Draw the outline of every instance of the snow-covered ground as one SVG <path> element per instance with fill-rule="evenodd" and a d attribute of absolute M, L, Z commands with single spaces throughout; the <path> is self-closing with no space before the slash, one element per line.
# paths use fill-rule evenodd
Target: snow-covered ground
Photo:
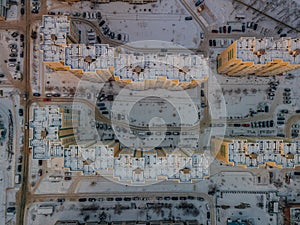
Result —
<path fill-rule="evenodd" d="M 111 31 L 115 32 L 115 38 L 117 38 L 117 34 L 121 34 L 127 42 L 141 41 L 146 40 L 160 40 L 174 43 L 189 48 L 196 48 L 200 43 L 200 34 L 202 31 L 198 24 L 194 20 L 188 21 L 184 18 L 190 15 L 181 4 L 179 0 L 171 1 L 163 0 L 152 3 L 140 5 L 135 5 L 119 2 L 114 2 L 107 4 L 92 4 L 88 2 L 78 2 L 71 7 L 70 5 L 61 5 L 61 7 L 48 3 L 48 9 L 54 12 L 66 12 L 70 13 L 79 12 L 96 12 L 100 11 L 102 15 L 102 19 L 105 20 Z"/>
<path fill-rule="evenodd" d="M 18 109 L 19 100 L 18 96 L 11 97 L 10 95 L 15 92 L 11 89 L 4 89 L 4 97 L 0 98 L 0 116 L 6 130 L 6 134 L 5 139 L 0 141 L 0 164 L 1 168 L 0 177 L 0 203 L 1 201 L 0 210 L 0 217 L 3 218 L 3 222 L 8 220 L 15 221 L 14 215 L 6 215 L 6 208 L 15 205 L 15 192 L 11 192 L 9 196 L 8 194 L 9 188 L 17 187 L 18 189 L 19 184 L 15 184 L 15 174 L 17 174 L 17 158 L 20 154 L 20 150 L 19 139 L 21 138 L 21 134 L 19 122 Z"/>

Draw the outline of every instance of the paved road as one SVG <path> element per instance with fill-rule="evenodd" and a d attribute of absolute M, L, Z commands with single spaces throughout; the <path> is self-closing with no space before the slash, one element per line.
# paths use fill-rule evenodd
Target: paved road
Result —
<path fill-rule="evenodd" d="M 30 86 L 30 47 L 31 25 L 37 20 L 42 20 L 42 13 L 47 14 L 46 5 L 46 1 L 42 1 L 41 13 L 38 15 L 31 15 L 31 1 L 26 1 L 26 9 L 25 20 L 0 22 L 0 29 L 13 29 L 25 32 L 26 41 L 25 45 L 24 70 L 24 80 L 21 82 L 16 82 L 12 81 L 13 85 L 21 91 L 21 93 L 28 92 L 29 94 L 29 99 L 21 102 L 24 106 L 24 117 L 25 123 L 29 123 L 29 110 L 32 103 L 35 102 L 42 103 L 42 98 L 33 98 Z M 25 209 L 31 201 L 38 198 L 34 195 L 32 196 L 29 190 L 27 179 L 28 178 L 29 158 L 30 154 L 28 154 L 29 144 L 29 130 L 25 130 L 24 147 L 22 150 L 24 160 L 22 181 L 22 185 L 17 195 L 17 200 L 18 207 L 17 214 L 17 225 L 23 225 L 24 222 Z M 180 0 L 183 5 L 190 13 L 203 30 L 206 38 L 203 46 L 206 46 L 204 53 L 207 53 L 208 49 L 208 40 L 211 38 L 231 38 L 238 39 L 242 34 L 211 34 L 209 30 L 204 25 L 192 8 L 184 0 Z M 74 17 L 70 17 L 74 21 L 84 23 L 92 27 L 103 42 L 116 47 L 124 44 L 110 39 L 103 34 L 97 24 L 82 18 Z M 124 46 L 124 48 L 132 51 L 145 52 L 156 52 L 161 50 L 157 48 L 144 49 L 142 48 L 135 48 L 131 46 Z M 170 131 L 187 130 L 199 130 L 199 123 L 191 127 L 170 127 Z M 100 113 L 99 110 L 95 110 L 97 120 L 107 123 L 111 123 L 111 121 Z M 73 99 L 59 98 L 53 102 L 63 103 L 68 102 L 72 103 Z M 254 121 L 260 118 L 265 118 L 262 116 L 258 116 L 256 117 L 239 120 L 239 122 Z M 183 48 L 175 48 L 167 52 L 186 52 L 187 50 Z M 120 121 L 112 121 L 121 126 L 128 126 Z M 90 107 L 94 108 L 94 105 L 83 100 L 82 101 Z M 144 130 L 145 127 L 134 126 L 134 128 L 138 130 Z M 292 119 L 287 122 L 286 130 L 293 121 Z M 198 49 L 190 49 L 190 50 L 203 53 Z M 214 220 L 214 212 L 212 211 L 212 217 Z M 230 122 L 235 122 L 235 120 L 227 120 Z M 39 198 L 48 197 L 40 195 Z M 208 115 L 208 107 L 205 114 Z M 260 34 L 257 34 L 256 37 L 260 37 Z M 212 206 L 214 204 L 209 200 Z M 75 197 L 79 197 L 77 193 Z M 242 1 L 236 0 L 234 0 L 240 2 Z M 210 124 L 206 124 L 207 127 Z M 84 196 L 88 196 L 85 193 Z M 64 195 L 63 197 L 69 197 Z M 95 196 L 94 192 L 92 195 Z"/>
<path fill-rule="evenodd" d="M 286 122 L 285 125 L 285 137 L 288 138 L 292 138 L 291 133 L 292 125 L 296 123 L 296 122 L 300 120 L 300 115 L 294 115 L 290 117 L 289 118 Z"/>
<path fill-rule="evenodd" d="M 21 225 L 25 224 L 24 221 L 25 211 L 27 200 L 30 194 L 28 190 L 28 182 L 29 158 L 30 154 L 28 154 L 29 144 L 29 130 L 25 129 L 24 134 L 24 146 L 22 150 L 23 160 L 23 165 L 22 184 L 20 189 L 17 195 L 18 200 L 17 215 L 16 214 L 17 225 Z M 26 13 L 25 17 L 27 20 L 19 22 L 23 26 L 22 30 L 25 26 L 25 34 L 24 65 L 23 78 L 24 78 L 22 86 L 20 89 L 21 93 L 24 92 L 30 92 L 31 94 L 30 81 L 30 49 L 31 27 L 31 1 L 26 1 Z M 28 102 L 21 102 L 24 106 L 24 120 L 25 124 L 29 122 L 29 107 Z"/>

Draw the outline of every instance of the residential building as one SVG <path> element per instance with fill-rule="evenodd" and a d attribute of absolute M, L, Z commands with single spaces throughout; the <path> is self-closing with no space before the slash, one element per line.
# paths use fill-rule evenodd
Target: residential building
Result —
<path fill-rule="evenodd" d="M 55 221 L 57 222 L 53 225 L 80 225 L 79 221 L 75 220 L 71 221 L 72 220 L 68 221 Z"/>
<path fill-rule="evenodd" d="M 118 2 L 116 1 L 123 2 L 127 2 L 131 4 L 144 4 L 154 2 L 158 1 L 156 0 L 89 0 L 93 3 L 103 3 Z M 80 2 L 80 0 L 60 0 L 58 1 L 71 2 Z"/>
<path fill-rule="evenodd" d="M 7 0 L 0 0 L 0 21 L 6 20 L 7 14 L 7 9 L 8 11 L 7 4 L 8 4 Z"/>
<path fill-rule="evenodd" d="M 30 147 L 32 149 L 33 159 L 54 160 L 60 161 L 63 168 L 68 171 L 73 172 L 80 172 L 84 175 L 86 174 L 95 175 L 99 174 L 109 176 L 116 180 L 134 183 L 142 183 L 167 179 L 179 182 L 191 182 L 207 178 L 209 175 L 208 169 L 209 165 L 209 158 L 202 152 L 198 154 L 197 149 L 185 147 L 179 148 L 157 148 L 143 151 L 142 149 L 132 149 L 120 146 L 119 141 L 112 140 L 100 142 L 93 139 L 91 140 L 81 141 L 75 138 L 75 134 L 80 120 L 80 111 L 72 109 L 49 105 L 45 107 L 33 107 L 32 112 L 32 120 L 30 123 L 31 132 Z"/>
<path fill-rule="evenodd" d="M 59 16 L 43 15 L 42 26 L 40 29 L 41 47 L 43 54 L 43 60 L 44 64 L 54 69 L 59 70 L 65 70 L 64 61 L 65 57 L 64 52 L 64 47 L 71 43 L 79 43 L 79 31 L 74 22 L 70 22 L 67 16 Z"/>
<path fill-rule="evenodd" d="M 237 166 L 245 168 L 250 167 L 257 167 L 267 165 L 280 168 L 293 168 L 300 165 L 300 140 L 286 141 L 279 139 L 274 138 L 272 139 L 258 139 L 248 138 L 242 137 L 244 138 L 228 138 L 220 139 L 216 138 L 212 139 L 212 151 L 216 154 L 216 158 L 221 161 L 229 165 L 233 166 Z"/>
<path fill-rule="evenodd" d="M 296 225 L 300 224 L 300 205 L 296 203 L 294 204 L 289 204 L 284 208 L 285 218 L 288 218 L 285 221 L 284 225 Z"/>
<path fill-rule="evenodd" d="M 250 225 L 254 224 L 252 223 L 248 220 L 244 220 L 240 219 L 234 220 L 228 219 L 227 221 L 227 225 Z"/>
<path fill-rule="evenodd" d="M 134 183 L 143 183 L 148 181 L 165 180 L 165 179 L 174 180 L 181 182 L 192 182 L 196 180 L 208 178 L 208 159 L 202 154 L 193 153 L 195 149 L 183 149 L 161 148 L 148 151 L 132 150 L 124 147 L 114 158 L 114 177 L 121 181 L 128 181 Z"/>
<path fill-rule="evenodd" d="M 266 38 L 258 39 L 254 37 L 243 37 L 232 44 L 220 54 L 217 56 L 217 69 L 218 73 L 233 76 L 255 75 L 262 76 L 268 76 L 280 74 L 292 70 L 300 68 L 300 38 L 283 38 L 276 40 L 272 38 Z"/>
<path fill-rule="evenodd" d="M 114 156 L 119 149 L 119 143 L 114 141 L 106 141 L 102 143 L 79 143 L 76 145 L 71 145 L 64 150 L 64 167 L 69 169 L 71 171 L 80 171 L 84 174 L 96 174 L 102 172 L 106 172 L 114 170 L 114 161 L 113 163 Z"/>
<path fill-rule="evenodd" d="M 1 114 L 0 116 L 0 140 L 5 138 L 6 136 L 7 130 L 4 125 L 3 122 Z"/>
<path fill-rule="evenodd" d="M 64 16 L 44 16 L 41 31 L 42 42 L 41 47 L 44 64 L 55 70 L 69 70 L 77 75 L 88 74 L 96 74 L 107 80 L 112 78 L 124 86 L 131 84 L 132 89 L 166 88 L 175 89 L 185 89 L 194 87 L 208 79 L 209 73 L 209 67 L 207 59 L 200 55 L 190 54 L 171 54 L 163 53 L 155 54 L 121 53 L 120 49 L 110 47 L 106 44 L 97 44 L 91 45 L 77 44 L 79 32 L 75 32 L 76 25 Z"/>
<path fill-rule="evenodd" d="M 37 107 L 32 108 L 33 118 L 30 124 L 30 127 L 32 131 L 30 142 L 30 146 L 33 152 L 33 159 L 49 159 L 55 157 L 63 157 L 63 149 L 71 144 L 77 143 L 76 142 L 74 134 L 74 128 L 78 127 L 79 119 L 79 111 L 65 108 L 60 108 L 53 106 L 43 107 L 45 108 Z"/>
<path fill-rule="evenodd" d="M 76 220 L 76 221 L 71 220 L 69 221 L 58 221 L 54 224 L 57 225 L 107 225 L 109 224 L 114 225 L 118 224 L 119 225 L 132 225 L 134 224 L 139 225 L 146 224 L 146 222 L 144 221 L 120 221 L 106 222 L 100 221 L 102 222 L 92 222 L 78 223 L 80 222 Z M 152 225 L 184 225 L 182 224 L 191 225 L 199 225 L 199 222 L 196 220 L 179 221 L 173 222 L 175 221 L 162 220 L 164 221 L 148 221 L 147 224 Z"/>

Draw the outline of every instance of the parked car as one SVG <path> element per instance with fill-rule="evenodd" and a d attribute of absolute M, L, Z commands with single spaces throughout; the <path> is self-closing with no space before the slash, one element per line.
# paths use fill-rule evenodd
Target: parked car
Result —
<path fill-rule="evenodd" d="M 51 96 L 56 97 L 60 97 L 62 95 L 59 93 L 55 93 Z"/>
<path fill-rule="evenodd" d="M 228 26 L 228 33 L 231 33 L 231 26 Z"/>
<path fill-rule="evenodd" d="M 254 30 L 257 30 L 258 24 L 255 23 L 253 27 Z"/>
<path fill-rule="evenodd" d="M 10 53 L 9 56 L 12 57 L 17 57 L 17 54 L 15 53 Z"/>
<path fill-rule="evenodd" d="M 24 15 L 25 13 L 25 9 L 23 8 L 22 7 L 20 11 L 21 15 Z"/>
<path fill-rule="evenodd" d="M 226 26 L 223 26 L 223 33 L 226 33 Z"/>
<path fill-rule="evenodd" d="M 99 24 L 100 28 L 101 27 L 105 24 L 105 21 L 103 19 Z"/>
<path fill-rule="evenodd" d="M 21 107 L 19 110 L 19 116 L 23 116 L 23 109 Z"/>
<path fill-rule="evenodd" d="M 61 198 L 57 199 L 57 202 L 65 202 L 65 199 L 64 198 Z"/>
<path fill-rule="evenodd" d="M 195 4 L 196 7 L 200 6 L 204 1 L 205 0 L 197 0 L 197 2 Z"/>
<path fill-rule="evenodd" d="M 8 45 L 9 48 L 16 49 L 17 48 L 17 44 L 13 43 L 12 43 Z"/>

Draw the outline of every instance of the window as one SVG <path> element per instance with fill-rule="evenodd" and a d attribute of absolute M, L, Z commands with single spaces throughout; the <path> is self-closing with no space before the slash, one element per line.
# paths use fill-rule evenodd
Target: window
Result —
<path fill-rule="evenodd" d="M 231 49 L 228 53 L 228 61 L 232 59 L 234 54 L 234 49 Z"/>

